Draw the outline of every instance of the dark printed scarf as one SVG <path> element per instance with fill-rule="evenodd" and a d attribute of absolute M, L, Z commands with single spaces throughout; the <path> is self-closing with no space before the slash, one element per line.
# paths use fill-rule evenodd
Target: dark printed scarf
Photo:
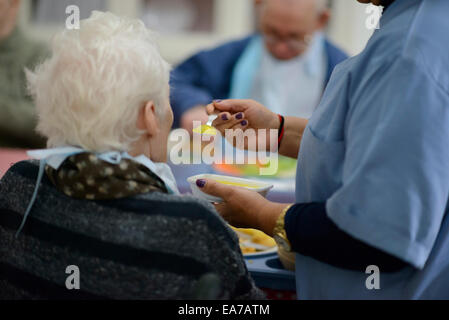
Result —
<path fill-rule="evenodd" d="M 68 157 L 58 169 L 58 171 L 47 165 L 46 172 L 49 178 L 56 188 L 65 194 L 70 197 L 79 199 L 96 200 L 117 199 L 129 197 L 140 194 L 158 191 L 164 193 L 168 193 L 167 189 L 163 181 L 149 169 L 145 166 L 130 159 L 122 159 L 119 164 L 112 164 L 101 159 L 92 153 L 83 153 Z"/>

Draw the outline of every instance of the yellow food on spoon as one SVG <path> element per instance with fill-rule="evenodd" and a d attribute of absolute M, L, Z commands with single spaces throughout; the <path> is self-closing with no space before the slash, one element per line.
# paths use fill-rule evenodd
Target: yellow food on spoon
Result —
<path fill-rule="evenodd" d="M 215 135 L 217 134 L 217 130 L 215 128 L 208 125 L 202 125 L 198 127 L 193 129 L 193 132 L 196 133 L 210 135 Z"/>

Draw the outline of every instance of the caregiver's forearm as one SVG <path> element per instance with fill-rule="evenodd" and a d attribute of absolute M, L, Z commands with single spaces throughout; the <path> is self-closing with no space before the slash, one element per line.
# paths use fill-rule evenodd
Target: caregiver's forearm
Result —
<path fill-rule="evenodd" d="M 369 265 L 377 265 L 382 272 L 393 272 L 398 271 L 409 264 L 383 251 L 369 245 L 350 236 L 350 235 L 338 228 L 332 220 L 328 218 L 326 211 L 325 203 L 310 203 L 308 204 L 297 204 L 291 207 L 287 212 L 285 218 L 285 229 L 293 251 L 308 256 L 325 263 L 341 268 L 359 271 L 365 271 Z"/>
<path fill-rule="evenodd" d="M 293 117 L 285 117 L 284 128 L 284 134 L 279 147 L 279 154 L 289 157 L 293 158 L 297 158 L 303 133 L 309 120 L 301 118 Z"/>

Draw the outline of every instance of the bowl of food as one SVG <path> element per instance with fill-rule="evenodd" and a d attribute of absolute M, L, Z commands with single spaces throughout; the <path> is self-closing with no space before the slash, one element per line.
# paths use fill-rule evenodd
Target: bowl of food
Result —
<path fill-rule="evenodd" d="M 224 200 L 218 197 L 209 195 L 203 192 L 196 184 L 196 180 L 202 179 L 213 180 L 222 184 L 231 186 L 242 187 L 256 192 L 260 194 L 265 197 L 268 193 L 273 187 L 273 185 L 269 183 L 260 181 L 252 180 L 241 178 L 229 176 L 220 175 L 212 174 L 203 174 L 190 177 L 186 180 L 189 182 L 193 195 L 199 198 L 215 203 L 220 203 Z"/>

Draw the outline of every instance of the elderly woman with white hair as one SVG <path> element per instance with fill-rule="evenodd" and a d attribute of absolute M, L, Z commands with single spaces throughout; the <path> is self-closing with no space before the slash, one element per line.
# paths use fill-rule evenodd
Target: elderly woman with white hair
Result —
<path fill-rule="evenodd" d="M 82 22 L 80 30 L 65 30 L 56 37 L 53 44 L 53 55 L 33 72 L 28 72 L 29 87 L 39 114 L 38 131 L 48 139 L 48 149 L 29 152 L 36 160 L 24 161 L 13 166 L 0 182 L 0 298 L 94 298 L 143 299 L 216 298 L 231 299 L 246 298 L 255 299 L 263 297 L 248 273 L 235 236 L 211 205 L 189 196 L 180 196 L 174 178 L 166 162 L 167 140 L 173 120 L 169 99 L 169 65 L 161 58 L 151 32 L 139 21 L 122 19 L 111 14 L 95 12 L 90 18 Z"/>

